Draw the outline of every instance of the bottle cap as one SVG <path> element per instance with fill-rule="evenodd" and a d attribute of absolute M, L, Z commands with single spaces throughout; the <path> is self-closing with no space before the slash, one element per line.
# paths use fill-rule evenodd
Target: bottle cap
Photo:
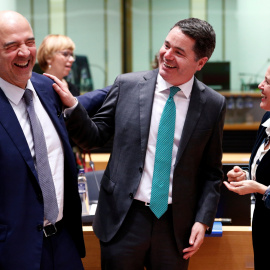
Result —
<path fill-rule="evenodd" d="M 84 169 L 79 169 L 79 175 L 81 173 L 85 173 Z"/>

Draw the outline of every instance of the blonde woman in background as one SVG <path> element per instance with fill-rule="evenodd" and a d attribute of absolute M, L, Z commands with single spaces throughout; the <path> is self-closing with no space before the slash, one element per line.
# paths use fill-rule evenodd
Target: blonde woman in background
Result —
<path fill-rule="evenodd" d="M 38 50 L 37 54 L 37 58 L 40 68 L 46 73 L 52 74 L 62 81 L 69 89 L 73 96 L 80 96 L 80 90 L 73 84 L 67 81 L 63 78 L 68 75 L 75 60 L 74 52 L 75 48 L 75 44 L 69 37 L 64 35 L 59 35 L 51 34 L 46 36 L 42 42 Z"/>

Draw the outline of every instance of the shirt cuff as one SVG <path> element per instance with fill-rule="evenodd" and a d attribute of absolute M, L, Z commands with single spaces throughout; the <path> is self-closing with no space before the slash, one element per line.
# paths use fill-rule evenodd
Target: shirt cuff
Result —
<path fill-rule="evenodd" d="M 249 180 L 250 179 L 249 174 L 249 172 L 245 170 L 242 170 L 245 172 L 246 176 L 246 180 Z"/>
<path fill-rule="evenodd" d="M 75 96 L 75 101 L 76 101 L 75 105 L 71 106 L 73 107 L 65 108 L 63 111 L 64 118 L 68 118 L 72 113 L 77 106 L 78 105 L 78 101 L 76 97 Z"/>
<path fill-rule="evenodd" d="M 266 190 L 264 194 L 263 195 L 262 200 L 265 201 L 270 192 L 270 185 L 269 185 Z"/>

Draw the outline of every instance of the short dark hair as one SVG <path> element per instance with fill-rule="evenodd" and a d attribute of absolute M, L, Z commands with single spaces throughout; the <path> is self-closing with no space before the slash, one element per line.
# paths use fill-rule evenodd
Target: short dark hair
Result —
<path fill-rule="evenodd" d="M 174 25 L 171 29 L 171 30 L 176 27 L 179 27 L 184 34 L 190 37 L 195 40 L 195 44 L 193 49 L 196 56 L 196 61 L 204 57 L 208 57 L 209 60 L 215 48 L 216 42 L 216 37 L 215 32 L 212 26 L 207 22 L 203 20 L 201 20 L 197 18 L 187 18 L 189 19 L 185 19 L 181 20 Z"/>

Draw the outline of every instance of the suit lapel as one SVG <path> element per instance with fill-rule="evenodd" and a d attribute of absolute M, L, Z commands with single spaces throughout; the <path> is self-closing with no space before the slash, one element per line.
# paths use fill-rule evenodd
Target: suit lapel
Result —
<path fill-rule="evenodd" d="M 36 172 L 32 156 L 23 132 L 17 118 L 15 113 L 7 98 L 0 87 L 0 123 L 4 128 L 9 135 L 12 140 L 24 159 L 37 179 L 37 172 Z M 64 124 L 64 120 L 59 121 L 59 117 L 61 113 L 61 108 L 54 103 L 53 99 L 45 86 L 33 77 L 32 76 L 31 81 L 38 95 L 40 100 L 51 119 L 61 138 L 64 142 L 64 147 L 69 144 L 68 138 L 64 131 L 65 131 Z"/>
<path fill-rule="evenodd" d="M 262 143 L 264 139 L 266 136 L 265 127 L 264 127 L 260 129 L 260 132 L 257 137 L 256 142 L 256 143 L 253 148 L 250 159 L 249 164 L 249 168 L 251 168 L 252 164 L 258 149 Z"/>
<path fill-rule="evenodd" d="M 39 79 L 34 76 L 30 79 L 33 85 L 41 102 L 50 118 L 59 136 L 63 146 L 64 150 L 65 159 L 65 163 L 69 164 L 69 165 L 74 163 L 72 151 L 69 140 L 64 120 L 62 113 L 62 104 L 59 97 L 56 93 L 52 88 L 50 84 L 46 83 Z"/>
<path fill-rule="evenodd" d="M 30 168 L 35 175 L 37 177 L 32 156 L 31 155 L 28 145 L 23 132 L 17 118 L 15 113 L 7 98 L 1 88 L 0 89 L 0 122 L 6 131 L 9 135 L 14 144 L 15 145 Z"/>
<path fill-rule="evenodd" d="M 146 153 L 147 146 L 149 134 L 150 125 L 152 112 L 153 101 L 156 83 L 157 75 L 158 75 L 158 71 L 157 69 L 147 73 L 143 78 L 143 81 L 140 82 L 138 86 L 140 92 L 139 93 L 140 118 L 141 141 L 142 157 L 145 157 Z"/>
<path fill-rule="evenodd" d="M 56 115 L 59 115 L 56 105 L 53 101 L 53 96 L 52 98 L 51 94 L 48 89 L 48 86 L 44 85 L 44 83 L 38 80 L 34 77 L 33 78 L 32 76 L 31 81 L 40 100 L 43 106 L 50 117 L 53 121 L 54 123 Z"/>
<path fill-rule="evenodd" d="M 39 80 L 32 76 L 31 81 L 42 104 L 47 113 L 52 121 L 61 139 L 61 140 L 65 139 L 65 142 L 68 142 L 68 138 L 66 133 L 65 132 L 65 125 L 62 114 L 62 109 L 59 104 L 56 103 L 56 98 L 54 98 L 56 94 L 53 89 L 48 89 L 48 84 L 46 85 L 40 80 Z"/>
<path fill-rule="evenodd" d="M 140 103 L 140 120 L 141 138 L 141 142 L 142 156 L 145 157 L 147 146 L 148 141 L 151 118 L 153 102 L 155 89 L 158 69 L 151 71 L 144 76 L 143 81 L 140 82 L 138 86 L 140 90 L 140 97 L 139 95 Z M 195 128 L 201 114 L 205 101 L 205 97 L 203 93 L 206 88 L 195 78 L 193 85 L 189 106 L 186 119 L 184 124 L 182 136 L 180 142 L 177 155 L 176 162 L 177 163 L 181 157 L 193 131 Z"/>
<path fill-rule="evenodd" d="M 187 145 L 191 135 L 193 132 L 195 128 L 200 116 L 205 102 L 205 98 L 204 93 L 205 88 L 195 77 L 194 81 L 191 94 L 190 102 L 186 118 L 183 129 L 182 135 L 180 141 L 177 155 L 176 160 L 176 164 L 177 164 L 181 157 Z"/>

